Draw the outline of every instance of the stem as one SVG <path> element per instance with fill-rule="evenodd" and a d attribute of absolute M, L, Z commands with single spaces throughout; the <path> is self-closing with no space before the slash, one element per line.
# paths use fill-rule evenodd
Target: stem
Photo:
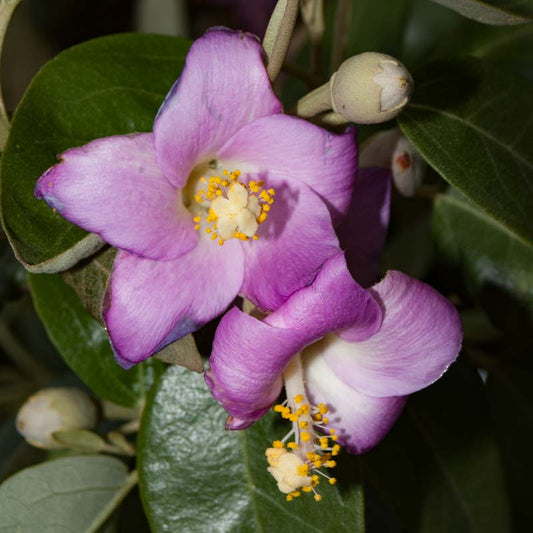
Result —
<path fill-rule="evenodd" d="M 0 66 L 1 64 L 1 57 L 7 28 L 15 9 L 20 2 L 20 0 L 0 0 Z M 1 89 L 1 77 L 0 80 L 0 150 L 3 150 L 8 135 L 9 127 L 9 119 L 6 111 Z"/>
<path fill-rule="evenodd" d="M 303 118 L 309 118 L 324 112 L 332 109 L 330 85 L 330 82 L 327 83 L 310 92 L 299 100 L 296 104 L 296 114 Z"/>
<path fill-rule="evenodd" d="M 352 0 L 338 0 L 335 16 L 334 27 L 333 40 L 330 59 L 330 72 L 332 73 L 337 71 L 342 61 L 344 54 L 348 32 L 348 26 L 350 21 L 352 5 Z"/>
<path fill-rule="evenodd" d="M 100 529 L 100 528 L 123 500 L 131 489 L 138 483 L 138 474 L 136 470 L 133 470 L 128 476 L 124 485 L 115 495 L 87 530 L 87 533 L 94 533 Z"/>
<path fill-rule="evenodd" d="M 316 122 L 319 125 L 326 128 L 331 127 L 345 126 L 345 125 L 349 124 L 349 120 L 334 111 L 330 111 L 320 116 Z"/>
<path fill-rule="evenodd" d="M 118 429 L 122 434 L 132 434 L 138 432 L 140 428 L 140 420 L 133 420 L 131 421 L 126 423 L 120 426 Z"/>
<path fill-rule="evenodd" d="M 270 80 L 273 82 L 277 79 L 287 53 L 296 21 L 299 9 L 299 0 L 279 0 L 272 15 L 263 40 L 263 46 L 268 58 L 267 70 Z"/>

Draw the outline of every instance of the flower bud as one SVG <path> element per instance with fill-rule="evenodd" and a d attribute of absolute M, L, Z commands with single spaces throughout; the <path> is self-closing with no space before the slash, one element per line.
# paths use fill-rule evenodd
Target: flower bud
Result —
<path fill-rule="evenodd" d="M 352 122 L 364 124 L 382 123 L 395 117 L 408 102 L 413 86 L 413 79 L 403 64 L 391 56 L 374 52 L 367 52 L 351 57 L 345 61 L 331 79 L 331 98 L 333 110 Z"/>
<path fill-rule="evenodd" d="M 97 422 L 97 408 L 88 395 L 79 389 L 71 388 L 48 388 L 39 391 L 30 397 L 19 410 L 16 421 L 17 430 L 31 445 L 46 449 L 57 449 L 65 447 L 53 439 L 52 433 L 61 430 L 84 429 L 94 428 Z"/>
<path fill-rule="evenodd" d="M 405 136 L 401 136 L 398 141 L 392 155 L 392 173 L 393 181 L 397 189 L 405 197 L 413 196 L 422 183 L 424 177 L 426 165 L 425 161 L 422 157 Z"/>

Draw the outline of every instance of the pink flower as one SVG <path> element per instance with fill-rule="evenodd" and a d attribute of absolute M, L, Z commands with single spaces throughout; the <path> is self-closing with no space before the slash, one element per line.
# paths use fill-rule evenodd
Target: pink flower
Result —
<path fill-rule="evenodd" d="M 253 35 L 214 28 L 192 45 L 182 74 L 169 93 L 156 118 L 153 132 L 103 138 L 61 154 L 61 162 L 47 171 L 37 182 L 35 194 L 68 220 L 97 235 L 119 249 L 111 277 L 103 315 L 117 359 L 125 368 L 140 362 L 169 343 L 193 331 L 224 311 L 239 293 L 264 310 L 275 310 L 295 291 L 311 282 L 325 260 L 338 251 L 338 241 L 332 226 L 348 209 L 356 163 L 356 150 L 353 130 L 337 136 L 302 120 L 282 114 L 282 106 L 274 94 L 264 66 L 261 45 Z"/>
<path fill-rule="evenodd" d="M 336 431 L 336 439 L 352 453 L 362 453 L 376 445 L 387 433 L 400 415 L 408 395 L 429 385 L 439 378 L 458 355 L 462 339 L 462 331 L 458 313 L 451 303 L 431 287 L 400 272 L 391 271 L 369 290 L 362 288 L 349 273 L 343 252 L 327 259 L 313 282 L 292 294 L 277 310 L 260 320 L 233 308 L 222 319 L 216 332 L 206 380 L 214 396 L 230 415 L 227 425 L 228 429 L 240 429 L 248 426 L 266 413 L 279 396 L 285 379 L 289 406 L 298 409 L 295 396 L 308 397 L 316 405 L 325 404 L 329 407 L 328 426 L 320 430 L 327 432 L 332 426 Z M 340 230 L 349 265 L 358 278 L 371 283 L 376 273 L 376 256 L 383 243 L 388 217 L 390 174 L 378 169 L 362 169 L 356 186 L 351 211 Z M 285 372 L 298 352 L 302 359 L 301 376 L 290 376 L 290 387 Z M 294 430 L 297 453 L 308 451 L 300 440 L 303 431 L 295 419 Z M 310 424 L 306 429 L 308 443 L 313 443 Z"/>

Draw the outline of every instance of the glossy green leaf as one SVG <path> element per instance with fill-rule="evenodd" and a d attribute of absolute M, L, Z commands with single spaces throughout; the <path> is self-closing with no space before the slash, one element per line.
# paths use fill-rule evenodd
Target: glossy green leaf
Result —
<path fill-rule="evenodd" d="M 533 241 L 533 227 L 530 222 L 533 209 L 533 123 L 530 119 L 533 112 L 533 85 L 525 80 L 511 75 L 487 63 L 476 60 L 466 60 L 461 62 L 437 62 L 415 73 L 416 87 L 412 102 L 398 118 L 402 130 L 424 157 L 442 176 L 493 217 L 523 238 Z"/>
<path fill-rule="evenodd" d="M 411 533 L 499 533 L 511 530 L 507 495 L 499 448 L 492 425 L 484 387 L 477 373 L 461 361 L 457 361 L 435 385 L 410 397 L 405 413 L 384 441 L 374 450 L 363 456 L 365 478 L 374 487 L 397 516 L 403 528 Z"/>
<path fill-rule="evenodd" d="M 81 256 L 94 252 L 100 241 L 85 241 L 87 234 L 58 215 L 33 197 L 34 183 L 46 169 L 57 162 L 56 155 L 71 147 L 82 145 L 95 138 L 138 131 L 151 131 L 154 117 L 167 92 L 180 73 L 189 44 L 187 40 L 160 35 L 121 34 L 101 38 L 78 45 L 62 53 L 46 65 L 31 83 L 13 118 L 11 130 L 1 161 L 2 210 L 4 226 L 20 259 L 31 266 L 43 269 L 58 256 L 65 262 L 64 254 L 73 249 Z"/>
<path fill-rule="evenodd" d="M 46 462 L 19 472 L 4 482 L 0 487 L 0 528 L 5 531 L 20 531 L 26 533 L 57 533 L 61 531 L 70 531 L 78 533 L 94 533 L 135 483 L 135 474 L 128 475 L 126 466 L 120 461 L 111 457 L 97 456 L 63 458 Z"/>
<path fill-rule="evenodd" d="M 51 340 L 72 370 L 99 396 L 120 405 L 135 406 L 141 403 L 156 374 L 161 371 L 162 364 L 157 361 L 149 360 L 134 367 L 128 371 L 124 370 L 116 363 L 104 328 L 85 310 L 75 292 L 57 275 L 40 274 L 28 276 L 35 306 Z"/>
<path fill-rule="evenodd" d="M 323 500 L 317 504 L 309 494 L 287 503 L 268 472 L 264 452 L 274 439 L 281 438 L 288 429 L 284 424 L 276 425 L 277 417 L 271 413 L 245 431 L 225 432 L 224 427 L 226 414 L 212 398 L 203 377 L 178 367 L 170 367 L 158 383 L 145 408 L 138 444 L 138 459 L 141 494 L 152 529 L 156 533 L 165 531 L 216 532 L 255 531 L 325 532 L 330 531 L 356 533 L 364 531 L 362 490 L 353 478 L 357 463 L 353 457 L 341 457 L 336 472 L 338 483 L 334 486 L 320 484 Z"/>
<path fill-rule="evenodd" d="M 530 0 L 432 0 L 454 10 L 464 16 L 485 24 L 500 25 L 513 25 L 527 23 L 533 21 L 533 2 Z"/>
<path fill-rule="evenodd" d="M 496 221 L 485 214 L 459 195 L 442 195 L 436 199 L 433 220 L 433 226 L 441 257 L 448 271 L 463 279 L 467 288 L 480 302 L 492 308 L 492 316 L 497 316 L 501 310 L 508 318 L 511 311 L 515 323 L 520 320 L 519 315 L 529 324 L 533 323 L 533 247 L 519 238 Z"/>

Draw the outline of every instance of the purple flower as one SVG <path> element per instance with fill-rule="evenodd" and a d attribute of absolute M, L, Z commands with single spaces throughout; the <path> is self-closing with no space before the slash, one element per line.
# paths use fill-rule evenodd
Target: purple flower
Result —
<path fill-rule="evenodd" d="M 279 407 L 294 423 L 295 445 L 306 454 L 313 452 L 305 443 L 316 439 L 308 437 L 314 429 L 301 430 L 296 398 L 308 397 L 314 405 L 327 404 L 330 411 L 327 424 L 323 423 L 318 410 L 314 412 L 320 420 L 319 428 L 353 453 L 363 453 L 377 444 L 386 434 L 400 415 L 408 395 L 431 384 L 443 374 L 459 353 L 462 335 L 458 313 L 450 302 L 431 287 L 400 272 L 391 271 L 368 291 L 354 281 L 347 268 L 344 255 L 340 253 L 327 259 L 313 283 L 296 292 L 274 312 L 260 320 L 233 308 L 222 319 L 216 332 L 207 380 L 214 396 L 230 414 L 227 425 L 228 429 L 240 429 L 248 426 L 268 411 L 279 395 L 284 381 L 287 391 L 288 405 Z M 379 170 L 363 171 L 355 192 L 366 193 L 355 196 L 350 220 L 351 234 L 343 226 L 344 243 L 351 239 L 352 250 L 368 251 L 366 264 L 360 256 L 351 266 L 370 280 L 375 269 L 375 251 L 382 245 L 387 218 L 389 174 Z M 376 222 L 368 230 L 355 222 L 366 219 Z M 300 352 L 302 363 L 300 371 L 292 358 Z M 357 208 L 366 205 L 366 211 Z M 276 479 L 282 475 L 276 471 Z"/>
<path fill-rule="evenodd" d="M 332 226 L 347 210 L 353 185 L 356 153 L 353 129 L 337 136 L 302 120 L 282 114 L 282 106 L 274 94 L 264 66 L 262 48 L 255 36 L 220 28 L 209 31 L 192 45 L 182 74 L 169 93 L 156 118 L 153 132 L 103 138 L 61 154 L 61 162 L 47 171 L 38 182 L 34 193 L 68 220 L 96 234 L 119 249 L 108 288 L 104 318 L 117 359 L 125 368 L 140 362 L 169 343 L 200 327 L 223 311 L 239 293 L 266 311 L 278 308 L 294 292 L 313 280 L 325 259 L 338 251 L 338 241 Z"/>

